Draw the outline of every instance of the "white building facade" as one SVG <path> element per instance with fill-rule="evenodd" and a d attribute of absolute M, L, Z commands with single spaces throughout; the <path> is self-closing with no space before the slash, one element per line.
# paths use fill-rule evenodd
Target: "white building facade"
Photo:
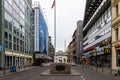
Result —
<path fill-rule="evenodd" d="M 60 50 L 57 52 L 56 53 L 54 57 L 54 62 L 57 63 L 67 63 L 68 59 L 67 54 L 61 50 Z"/>
<path fill-rule="evenodd" d="M 55 55 L 54 58 L 54 62 L 57 63 L 67 63 L 68 58 L 67 55 Z"/>
<path fill-rule="evenodd" d="M 33 6 L 34 8 L 34 51 L 38 52 L 37 51 L 39 52 L 39 46 L 40 46 L 39 41 L 40 37 L 39 39 L 40 30 L 40 26 L 39 28 L 40 22 L 40 14 L 39 16 L 40 12 L 40 6 L 38 2 L 34 2 Z"/>

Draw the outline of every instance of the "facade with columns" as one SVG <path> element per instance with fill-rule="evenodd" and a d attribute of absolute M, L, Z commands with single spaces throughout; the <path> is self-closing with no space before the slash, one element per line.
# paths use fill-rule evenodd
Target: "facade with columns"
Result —
<path fill-rule="evenodd" d="M 112 69 L 116 69 L 115 70 L 119 68 L 120 66 L 120 0 L 112 0 Z"/>

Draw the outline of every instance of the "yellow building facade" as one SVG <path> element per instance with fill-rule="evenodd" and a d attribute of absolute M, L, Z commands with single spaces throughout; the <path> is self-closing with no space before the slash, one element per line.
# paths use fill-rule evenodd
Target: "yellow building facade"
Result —
<path fill-rule="evenodd" d="M 112 0 L 112 69 L 117 70 L 119 67 L 120 69 L 120 0 Z"/>

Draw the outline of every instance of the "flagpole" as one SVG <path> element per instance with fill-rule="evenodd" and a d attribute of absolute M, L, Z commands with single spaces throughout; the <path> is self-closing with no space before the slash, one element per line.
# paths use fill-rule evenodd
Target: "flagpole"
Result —
<path fill-rule="evenodd" d="M 54 56 L 56 52 L 56 0 L 55 0 L 54 13 L 54 41 L 55 51 Z"/>

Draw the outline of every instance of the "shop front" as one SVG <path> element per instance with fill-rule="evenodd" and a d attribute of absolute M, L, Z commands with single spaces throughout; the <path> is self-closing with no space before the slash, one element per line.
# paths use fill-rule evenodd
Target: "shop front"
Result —
<path fill-rule="evenodd" d="M 112 68 L 113 69 L 117 70 L 120 66 L 120 44 L 115 44 L 114 46 L 113 44 L 112 51 L 112 65 L 113 63 Z"/>
<path fill-rule="evenodd" d="M 16 66 L 17 68 L 21 66 L 22 67 L 23 66 L 27 66 L 32 64 L 32 56 L 23 54 L 24 53 L 19 53 L 7 51 L 5 51 L 5 64 L 6 68 L 10 68 L 12 66 Z"/>

